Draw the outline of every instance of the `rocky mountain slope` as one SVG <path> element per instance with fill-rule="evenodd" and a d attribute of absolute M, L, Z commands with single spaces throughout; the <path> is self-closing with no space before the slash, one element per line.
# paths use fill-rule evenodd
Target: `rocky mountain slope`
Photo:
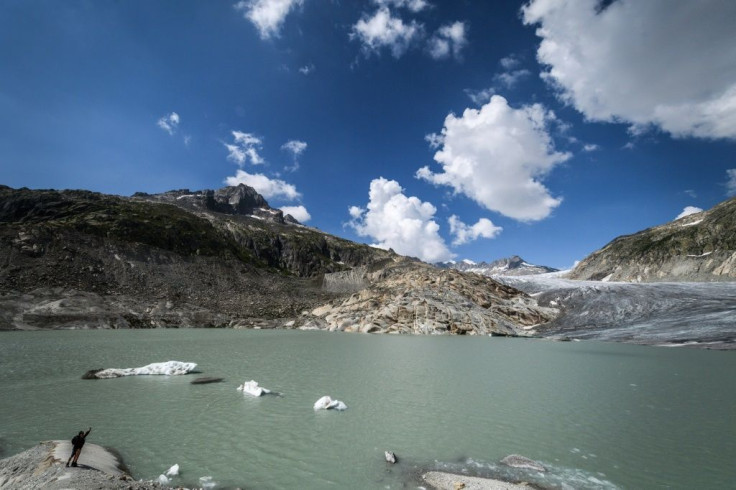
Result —
<path fill-rule="evenodd" d="M 346 299 L 340 298 L 311 312 L 303 328 L 315 328 L 344 331 L 427 334 L 448 333 L 478 335 L 494 334 L 505 335 L 532 335 L 534 327 L 554 319 L 557 313 L 557 309 L 539 307 L 534 299 L 509 286 L 505 286 L 487 277 L 451 270 L 440 270 L 427 264 L 403 261 L 372 268 L 360 268 L 349 272 L 328 274 L 325 278 L 327 288 L 348 290 L 352 287 L 356 291 Z"/>
<path fill-rule="evenodd" d="M 559 271 L 557 269 L 546 266 L 535 265 L 527 262 L 519 256 L 515 255 L 511 257 L 499 259 L 489 263 L 485 262 L 475 262 L 467 260 L 459 262 L 447 262 L 436 265 L 442 268 L 448 268 L 466 272 L 471 272 L 487 276 L 499 275 L 516 276 L 540 274 Z"/>
<path fill-rule="evenodd" d="M 690 215 L 666 224 L 617 238 L 585 259 L 572 270 L 568 277 L 574 279 L 592 280 L 649 282 L 654 281 L 725 281 L 736 280 L 736 197 L 721 203 L 710 210 Z"/>
<path fill-rule="evenodd" d="M 310 326 L 331 329 L 331 322 L 311 312 L 327 304 L 337 306 L 357 290 L 379 286 L 396 266 L 428 277 L 439 274 L 439 270 L 386 251 L 344 240 L 298 224 L 294 219 L 269 207 L 267 202 L 251 188 L 242 185 L 213 191 L 178 190 L 155 195 L 137 194 L 132 197 L 111 196 L 85 191 L 30 190 L 0 187 L 0 329 L 77 328 L 226 327 Z M 535 303 L 523 293 L 510 289 L 504 293 L 509 307 L 518 304 L 524 320 L 515 324 L 513 313 L 494 310 L 486 325 L 497 324 L 503 333 L 550 318 L 550 312 L 536 314 L 526 313 Z M 482 331 L 465 325 L 466 320 L 438 321 L 447 332 Z M 378 322 L 374 331 L 408 331 L 407 329 Z M 329 279 L 338 271 L 356 279 L 351 281 Z M 486 294 L 478 292 L 455 299 L 466 302 Z M 471 287 L 486 288 L 492 283 L 476 283 Z M 365 318 L 355 330 L 366 330 Z M 423 292 L 411 291 L 412 296 L 419 299 Z"/>

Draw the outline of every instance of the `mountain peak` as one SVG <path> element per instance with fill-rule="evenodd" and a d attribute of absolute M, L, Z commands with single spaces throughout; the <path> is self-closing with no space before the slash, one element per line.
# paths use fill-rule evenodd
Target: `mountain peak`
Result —
<path fill-rule="evenodd" d="M 488 276 L 495 275 L 528 275 L 555 272 L 558 270 L 547 266 L 540 266 L 528 263 L 518 255 L 514 255 L 510 257 L 498 259 L 489 263 L 485 262 L 481 262 L 477 263 L 467 259 L 460 262 L 435 264 L 442 268 L 448 268 L 468 272 L 474 272 L 479 274 Z"/>

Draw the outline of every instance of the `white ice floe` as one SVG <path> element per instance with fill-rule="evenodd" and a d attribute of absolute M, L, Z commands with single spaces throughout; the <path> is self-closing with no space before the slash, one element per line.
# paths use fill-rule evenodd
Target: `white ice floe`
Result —
<path fill-rule="evenodd" d="M 245 382 L 236 389 L 240 391 L 243 391 L 244 394 L 248 394 L 257 397 L 267 394 L 271 393 L 271 390 L 264 388 L 259 386 L 258 382 L 251 380 L 252 381 Z"/>
<path fill-rule="evenodd" d="M 217 485 L 216 483 L 211 476 L 202 476 L 204 477 L 200 477 L 199 481 L 202 488 L 207 489 L 213 488 Z"/>
<path fill-rule="evenodd" d="M 94 374 L 95 377 L 101 379 L 113 378 L 125 376 L 146 375 L 182 375 L 187 374 L 195 369 L 197 365 L 196 363 L 191 363 L 175 361 L 166 361 L 168 362 L 154 363 L 142 367 L 134 368 L 127 368 L 121 369 L 113 368 L 105 369 Z"/>
<path fill-rule="evenodd" d="M 175 476 L 179 474 L 179 470 L 180 468 L 178 464 L 175 464 L 169 468 L 166 472 L 166 476 Z"/>
<path fill-rule="evenodd" d="M 347 406 L 342 401 L 338 400 L 334 400 L 328 396 L 324 396 L 316 401 L 314 405 L 314 410 L 319 410 L 323 409 L 326 410 L 330 409 L 339 410 L 346 410 Z"/>
<path fill-rule="evenodd" d="M 160 474 L 156 481 L 164 485 L 168 485 L 171 481 L 166 475 L 162 474 Z"/>

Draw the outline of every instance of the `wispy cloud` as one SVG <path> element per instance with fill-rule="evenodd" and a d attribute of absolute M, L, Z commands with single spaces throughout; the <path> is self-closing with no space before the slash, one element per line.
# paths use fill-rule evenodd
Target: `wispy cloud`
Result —
<path fill-rule="evenodd" d="M 248 160 L 252 164 L 257 165 L 265 163 L 259 152 L 262 145 L 262 140 L 250 133 L 246 133 L 235 130 L 231 132 L 233 137 L 233 144 L 223 143 L 228 151 L 228 159 L 236 163 L 242 168 Z"/>
<path fill-rule="evenodd" d="M 294 9 L 303 4 L 303 0 L 241 0 L 234 6 L 237 11 L 242 12 L 245 18 L 254 24 L 254 26 L 258 29 L 260 37 L 265 40 L 274 37 L 278 37 L 282 26 L 287 15 Z"/>
<path fill-rule="evenodd" d="M 394 58 L 400 58 L 414 41 L 422 36 L 423 25 L 414 21 L 406 23 L 399 17 L 394 16 L 388 8 L 382 5 L 371 15 L 366 14 L 351 28 L 350 39 L 359 41 L 365 54 L 379 53 L 384 48 L 389 49 Z"/>
<path fill-rule="evenodd" d="M 478 222 L 471 226 L 464 223 L 456 215 L 452 215 L 448 220 L 450 227 L 450 232 L 455 238 L 452 243 L 453 246 L 457 246 L 482 238 L 492 239 L 499 235 L 504 228 L 496 226 L 488 218 L 481 218 Z"/>
<path fill-rule="evenodd" d="M 282 145 L 281 149 L 290 153 L 292 157 L 293 165 L 285 167 L 285 170 L 291 172 L 295 171 L 299 169 L 299 158 L 302 153 L 307 149 L 307 143 L 303 141 L 297 140 L 290 140 Z"/>
<path fill-rule="evenodd" d="M 466 24 L 460 21 L 440 27 L 429 40 L 427 46 L 428 51 L 431 57 L 435 59 L 443 59 L 451 56 L 456 59 L 461 59 L 461 51 L 467 45 L 466 32 Z"/>
<path fill-rule="evenodd" d="M 729 169 L 725 172 L 727 172 L 727 180 L 726 184 L 727 196 L 731 197 L 736 196 L 736 169 Z"/>
<path fill-rule="evenodd" d="M 174 135 L 178 128 L 180 121 L 180 116 L 175 112 L 171 112 L 170 114 L 162 116 L 157 122 L 158 126 L 169 134 Z"/>
<path fill-rule="evenodd" d="M 431 4 L 425 0 L 373 0 L 373 3 L 379 6 L 393 6 L 399 8 L 405 8 L 415 13 L 431 7 Z"/>
<path fill-rule="evenodd" d="M 478 90 L 465 89 L 465 92 L 474 104 L 481 106 L 485 104 L 490 101 L 490 99 L 496 92 L 495 88 L 489 86 L 489 88 Z"/>

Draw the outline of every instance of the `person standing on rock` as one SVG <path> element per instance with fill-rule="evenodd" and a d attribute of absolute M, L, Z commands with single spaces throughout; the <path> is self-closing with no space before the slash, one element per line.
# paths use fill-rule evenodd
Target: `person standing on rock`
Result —
<path fill-rule="evenodd" d="M 80 431 L 72 440 L 72 452 L 66 464 L 67 467 L 69 467 L 71 461 L 71 466 L 77 467 L 77 461 L 81 453 L 82 447 L 84 446 L 86 437 L 91 431 L 91 426 L 87 432 Z"/>

